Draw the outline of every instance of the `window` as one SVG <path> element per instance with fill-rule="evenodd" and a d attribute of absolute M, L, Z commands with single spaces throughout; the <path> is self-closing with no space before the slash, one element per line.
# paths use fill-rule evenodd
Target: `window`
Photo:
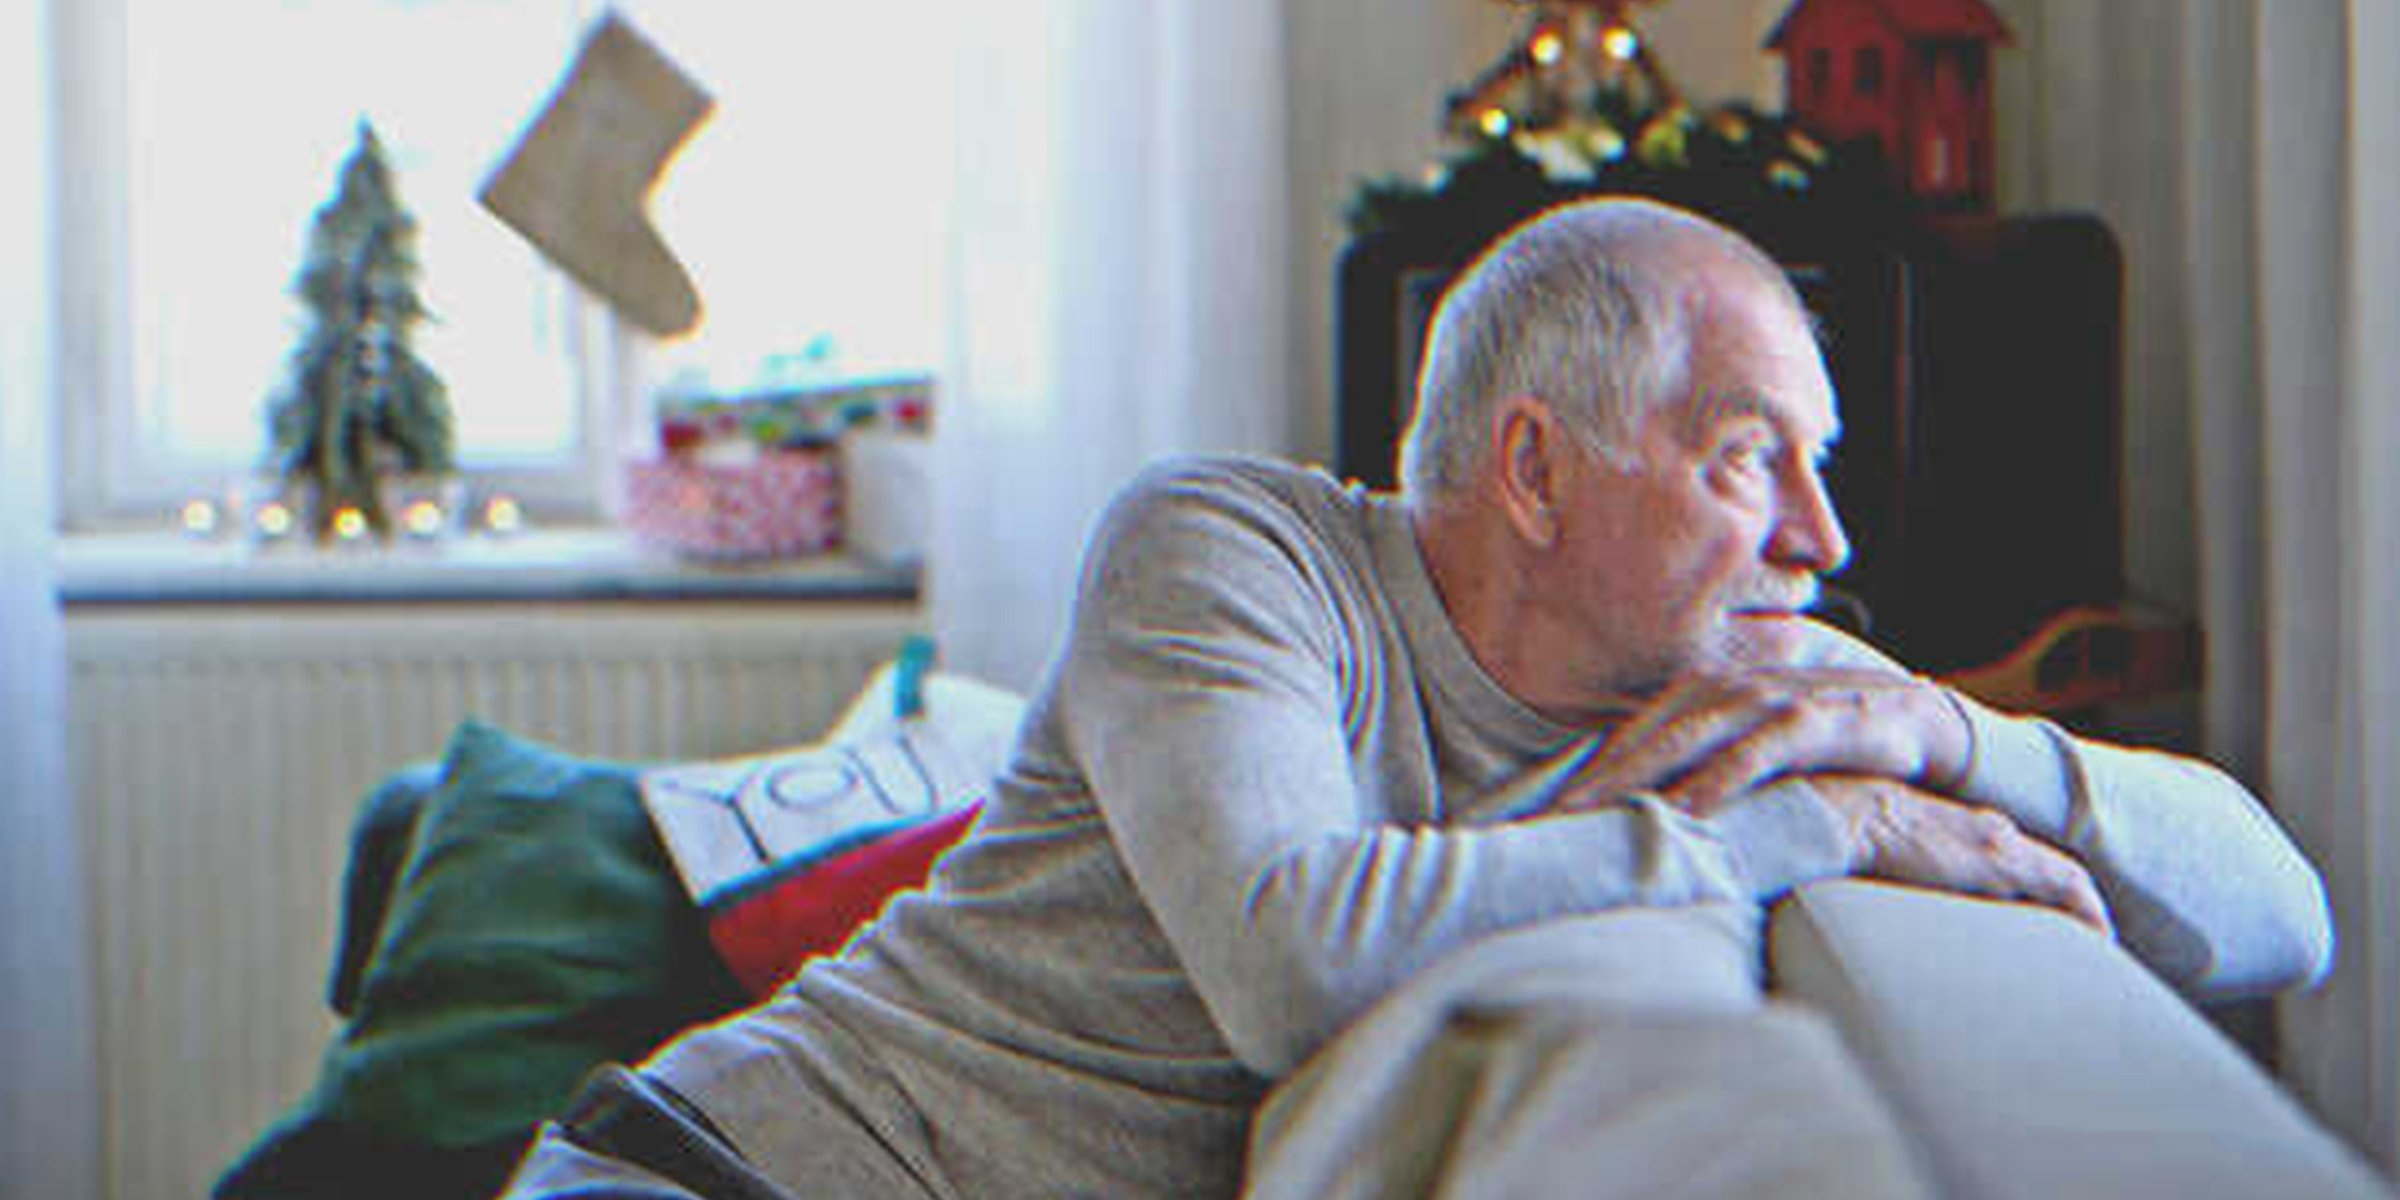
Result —
<path fill-rule="evenodd" d="M 938 362 L 950 155 L 947 53 L 937 27 L 903 29 L 873 4 L 723 5 L 621 0 L 612 5 L 716 97 L 717 109 L 668 168 L 649 205 L 655 224 L 696 281 L 706 314 L 694 334 L 663 344 L 620 329 L 473 197 L 564 71 L 598 3 L 578 0 L 109 0 L 56 6 L 64 214 L 61 266 L 69 454 L 61 511 L 74 524 L 152 516 L 249 473 L 264 450 L 263 405 L 281 385 L 302 315 L 290 292 L 314 209 L 329 199 L 359 119 L 373 123 L 417 227 L 422 293 L 433 314 L 416 343 L 450 390 L 463 468 L 551 513 L 596 512 L 610 463 L 645 416 L 648 383 L 688 370 L 730 389 L 812 350 L 812 370 L 834 377 L 925 372 Z"/>
<path fill-rule="evenodd" d="M 1952 156 L 1952 144 L 1948 138 L 1939 133 L 1928 134 L 1924 145 L 1922 169 L 1924 186 L 1928 192 L 1941 193 L 1951 190 L 1956 173 Z"/>
<path fill-rule="evenodd" d="M 1807 89 L 1812 96 L 1820 100 L 1827 96 L 1832 80 L 1832 55 L 1829 49 L 1818 47 L 1809 50 L 1806 56 Z"/>
<path fill-rule="evenodd" d="M 1856 94 L 1863 96 L 1875 96 L 1882 90 L 1884 58 L 1881 48 L 1869 46 L 1856 49 L 1853 54 L 1853 83 Z"/>

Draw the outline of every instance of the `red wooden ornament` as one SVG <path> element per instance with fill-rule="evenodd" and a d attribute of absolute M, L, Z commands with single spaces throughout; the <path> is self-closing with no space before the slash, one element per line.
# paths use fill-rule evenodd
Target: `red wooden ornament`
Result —
<path fill-rule="evenodd" d="M 1880 148 L 1900 185 L 1916 198 L 1938 207 L 1983 210 L 1993 207 L 1995 166 L 1991 49 L 2012 42 L 2010 31 L 1984 0 L 1797 0 L 1780 20 L 1765 45 L 1786 59 L 1786 108 L 1796 121 L 1831 143 L 1873 140 Z"/>

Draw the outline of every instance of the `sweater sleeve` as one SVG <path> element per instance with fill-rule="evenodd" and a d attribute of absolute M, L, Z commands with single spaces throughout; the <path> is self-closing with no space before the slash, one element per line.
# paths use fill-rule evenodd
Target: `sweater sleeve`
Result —
<path fill-rule="evenodd" d="M 1959 695 L 1974 737 L 1974 758 L 1956 798 L 2004 811 L 2025 831 L 2070 852 L 2090 871 L 2111 909 L 2121 942 L 2171 984 L 2200 999 L 2229 999 L 2317 981 L 2331 968 L 2333 934 L 2326 894 L 2317 873 L 2263 805 L 2232 777 L 2197 759 L 2078 737 L 2044 719 L 2005 714 Z M 1831 657 L 1853 664 L 1900 669 L 1881 655 L 1853 641 Z"/>
<path fill-rule="evenodd" d="M 2327 899 L 2319 876 L 2260 802 L 2232 777 L 2199 760 L 2075 737 L 2045 719 L 2007 716 L 1968 700 L 1978 750 L 1971 774 L 1960 786 L 1960 798 L 2006 811 L 2024 830 L 2070 851 L 2091 870 L 2113 912 L 2121 941 L 2171 983 L 2202 999 L 2228 999 L 2318 981 L 2331 967 L 2333 935 Z"/>
<path fill-rule="evenodd" d="M 1262 1075 L 1279 1078 L 1399 982 L 1476 936 L 1554 916 L 1618 906 L 1750 901 L 1761 887 L 1737 839 L 1642 795 L 1610 810 L 1454 828 L 1399 824 L 1372 810 L 1355 773 L 1343 674 L 1358 667 L 1323 562 L 1272 499 L 1218 479 L 1153 478 L 1113 506 L 1091 549 L 1058 685 L 1069 742 L 1133 880 L 1237 1057 Z M 1783 818 L 1825 844 L 1839 839 L 1830 815 L 1798 803 Z M 1778 858 L 1770 866 L 1779 878 L 1804 869 Z M 1839 852 L 1818 874 L 1838 873 L 1847 858 Z"/>

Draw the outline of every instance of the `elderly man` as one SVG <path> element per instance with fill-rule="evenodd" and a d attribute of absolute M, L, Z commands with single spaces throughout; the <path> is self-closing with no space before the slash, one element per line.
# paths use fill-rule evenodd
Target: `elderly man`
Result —
<path fill-rule="evenodd" d="M 768 1006 L 673 1044 L 640 1072 L 607 1082 L 538 1145 L 516 1180 L 521 1194 L 1208 1197 L 1239 1193 L 1255 1114 L 1272 1089 L 1314 1069 L 1360 1017 L 1465 948 L 1561 921 L 1625 929 L 1624 975 L 1673 970 L 1691 914 L 1741 915 L 1810 880 L 1857 873 L 2051 906 L 2116 935 L 2166 977 L 2193 992 L 2250 992 L 2320 975 L 2331 941 L 2318 879 L 2241 787 L 2204 765 L 2077 740 L 2044 722 L 2000 715 L 1907 672 L 1802 615 L 1848 550 L 1818 473 L 1839 423 L 1808 318 L 1777 267 L 1739 237 L 1675 209 L 1620 199 L 1561 208 L 1511 234 L 1466 274 L 1438 315 L 1397 495 L 1366 493 L 1316 473 L 1260 462 L 1200 462 L 1151 470 L 1113 504 L 1090 547 L 1071 630 L 976 832 L 838 959 L 811 966 Z M 1828 1194 L 1906 1192 L 1886 1179 L 1837 1181 Z"/>

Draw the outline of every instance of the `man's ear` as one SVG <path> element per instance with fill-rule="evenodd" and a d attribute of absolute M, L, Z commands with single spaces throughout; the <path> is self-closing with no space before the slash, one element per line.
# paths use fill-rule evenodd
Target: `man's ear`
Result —
<path fill-rule="evenodd" d="M 1531 546 L 1547 548 L 1556 541 L 1559 531 L 1558 511 L 1562 482 L 1557 455 L 1564 449 L 1567 433 L 1555 412 L 1545 402 L 1530 396 L 1513 396 L 1496 406 L 1492 444 L 1493 487 L 1509 525 Z"/>

